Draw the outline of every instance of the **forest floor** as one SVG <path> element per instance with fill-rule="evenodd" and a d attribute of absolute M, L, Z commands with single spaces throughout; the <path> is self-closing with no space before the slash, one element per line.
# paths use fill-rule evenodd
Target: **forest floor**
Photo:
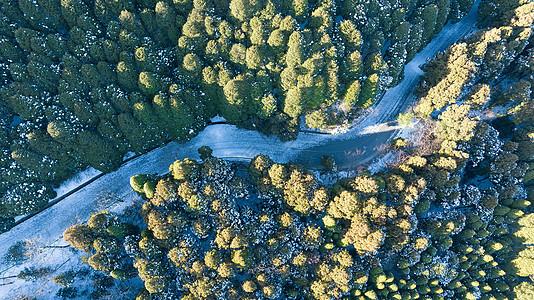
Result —
<path fill-rule="evenodd" d="M 39 279 L 39 283 L 21 280 L 9 276 L 15 276 L 26 267 L 48 267 L 54 270 L 52 277 L 75 267 L 80 268 L 79 259 L 80 253 L 67 248 L 50 248 L 49 246 L 67 245 L 61 238 L 65 229 L 75 224 L 87 221 L 91 213 L 95 213 L 103 209 L 120 210 L 131 204 L 139 198 L 130 190 L 129 179 L 132 175 L 144 173 L 154 173 L 163 174 L 168 172 L 168 166 L 177 159 L 189 158 L 198 158 L 197 149 L 204 145 L 211 146 L 214 156 L 234 160 L 247 160 L 259 154 L 267 154 L 275 161 L 284 163 L 293 160 L 309 167 L 319 167 L 319 157 L 326 154 L 333 155 L 339 166 L 346 166 L 368 162 L 387 150 L 386 146 L 391 138 L 401 133 L 402 129 L 398 127 L 394 121 L 399 113 L 403 111 L 413 103 L 412 93 L 422 72 L 419 67 L 435 55 L 468 33 L 474 28 L 476 20 L 476 6 L 460 22 L 446 25 L 440 34 L 418 54 L 405 68 L 404 79 L 399 85 L 388 90 L 380 101 L 373 106 L 371 113 L 354 125 L 350 131 L 339 135 L 321 135 L 301 132 L 296 140 L 282 143 L 276 136 L 266 136 L 254 131 L 239 129 L 232 125 L 221 124 L 209 126 L 196 137 L 184 144 L 172 142 L 130 161 L 114 172 L 108 173 L 60 202 L 0 235 L 0 299 L 11 299 L 18 295 L 34 296 L 40 299 L 54 299 L 59 286 L 48 280 Z M 34 256 L 18 265 L 9 264 L 2 260 L 10 247 L 20 240 L 27 240 L 38 246 Z M 62 192 L 70 190 L 95 175 L 95 170 L 88 169 L 61 186 Z M 132 299 L 131 295 L 119 288 L 116 299 Z"/>

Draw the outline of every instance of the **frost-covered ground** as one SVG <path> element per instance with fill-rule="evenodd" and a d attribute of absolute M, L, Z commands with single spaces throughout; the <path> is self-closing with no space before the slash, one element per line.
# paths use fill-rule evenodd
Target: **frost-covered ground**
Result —
<path fill-rule="evenodd" d="M 92 178 L 100 174 L 101 174 L 101 172 L 91 167 L 88 167 L 87 169 L 81 172 L 80 172 L 71 178 L 62 183 L 60 187 L 56 189 L 55 190 L 57 194 L 57 197 L 60 197 L 64 195 L 78 186 L 88 181 Z"/>
<path fill-rule="evenodd" d="M 282 143 L 275 137 L 267 137 L 257 132 L 238 129 L 234 126 L 222 124 L 208 127 L 196 137 L 184 145 L 173 142 L 130 161 L 114 172 L 107 174 L 55 205 L 15 227 L 9 231 L 0 235 L 0 258 L 4 257 L 9 247 L 19 240 L 31 240 L 42 245 L 64 245 L 61 236 L 64 230 L 73 224 L 88 220 L 90 212 L 96 212 L 109 206 L 109 201 L 121 199 L 121 208 L 133 202 L 134 196 L 129 185 L 130 176 L 141 173 L 166 173 L 170 164 L 175 160 L 187 157 L 198 158 L 197 148 L 206 144 L 211 147 L 215 156 L 238 160 L 251 158 L 258 154 L 267 154 L 276 161 L 283 162 L 294 160 L 309 166 L 318 166 L 319 157 L 325 154 L 333 155 L 340 166 L 368 162 L 381 152 L 391 137 L 397 133 L 399 128 L 392 122 L 400 111 L 408 106 L 412 98 L 411 93 L 422 73 L 419 66 L 472 30 L 476 19 L 476 10 L 472 9 L 469 15 L 456 24 L 445 26 L 442 32 L 420 53 L 406 66 L 403 81 L 397 86 L 388 90 L 382 99 L 373 107 L 373 111 L 346 133 L 336 136 L 301 133 L 295 141 Z M 68 249 L 46 248 L 22 265 L 14 268 L 0 261 L 0 277 L 16 275 L 26 266 L 50 266 L 55 268 L 66 262 L 56 273 L 67 270 L 69 266 L 75 266 L 79 255 Z M 19 294 L 34 295 L 39 299 L 53 299 L 59 287 L 50 282 L 37 284 L 12 278 L 0 280 L 0 299 L 10 299 Z M 96 172 L 89 169 L 59 188 L 57 194 L 62 194 L 96 174 Z"/>

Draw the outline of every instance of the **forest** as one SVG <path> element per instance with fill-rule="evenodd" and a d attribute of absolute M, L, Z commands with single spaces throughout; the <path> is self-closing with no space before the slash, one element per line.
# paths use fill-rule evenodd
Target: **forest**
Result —
<path fill-rule="evenodd" d="M 200 148 L 201 161 L 186 159 L 175 161 L 169 168 L 169 173 L 162 176 L 142 174 L 131 177 L 130 185 L 145 201 L 122 215 L 105 211 L 91 215 L 87 223 L 68 228 L 62 236 L 71 246 L 88 253 L 85 264 L 118 280 L 138 276 L 145 282 L 135 299 L 344 299 L 348 296 L 356 299 L 532 299 L 534 285 L 528 277 L 534 275 L 534 257 L 531 249 L 534 219 L 530 206 L 534 199 L 533 172 L 528 170 L 534 159 L 533 128 L 519 129 L 507 139 L 501 139 L 499 130 L 484 122 L 474 122 L 463 116 L 463 122 L 471 127 L 468 136 L 440 140 L 429 153 L 415 153 L 387 171 L 371 174 L 367 172 L 340 180 L 329 186 L 321 184 L 319 172 L 313 173 L 294 163 L 278 164 L 265 155 L 256 156 L 247 166 L 236 165 L 212 156 L 209 146 Z M 444 132 L 456 130 L 457 125 L 441 119 L 435 126 Z M 331 165 L 325 163 L 324 173 L 332 172 Z M 76 292 L 76 287 L 67 285 L 63 289 Z"/>
<path fill-rule="evenodd" d="M 37 211 L 55 197 L 54 186 L 88 166 L 106 172 L 118 169 L 127 153 L 144 153 L 169 141 L 186 141 L 203 129 L 212 117 L 219 115 L 232 124 L 278 136 L 283 140 L 294 139 L 302 127 L 315 129 L 350 121 L 379 97 L 383 91 L 401 80 L 404 65 L 438 33 L 446 22 L 459 20 L 473 6 L 473 0 L 403 1 L 313 0 L 275 1 L 221 0 L 146 1 L 124 0 L 50 0 L 0 0 L 0 11 L 0 214 L 2 230 L 8 230 L 16 217 Z"/>
<path fill-rule="evenodd" d="M 425 63 L 415 94 L 416 102 L 398 117 L 399 126 L 421 126 L 420 140 L 394 139 L 388 149 L 396 158 L 378 172 L 361 168 L 344 173 L 337 170 L 335 160 L 324 155 L 321 170 L 310 170 L 293 162 L 281 163 L 261 154 L 244 163 L 216 158 L 208 145 L 197 149 L 201 159 L 178 158 L 165 174 L 132 174 L 129 184 L 138 202 L 120 212 L 101 210 L 65 230 L 63 238 L 100 279 L 92 290 L 76 283 L 83 274 L 70 270 L 54 276 L 58 299 L 100 299 L 113 296 L 110 288 L 118 282 L 135 282 L 135 300 L 162 299 L 405 299 L 534 300 L 534 103 L 532 92 L 534 77 L 534 3 L 527 0 L 445 0 L 319 1 L 183 0 L 164 1 L 106 0 L 0 0 L 0 214 L 3 230 L 8 230 L 16 217 L 40 210 L 54 195 L 53 187 L 89 166 L 106 173 L 117 169 L 129 153 L 141 154 L 170 141 L 187 142 L 211 123 L 210 119 L 218 115 L 231 124 L 291 141 L 303 130 L 322 129 L 352 121 L 372 107 L 385 90 L 401 82 L 404 66 L 449 22 L 459 21 L 474 5 L 478 5 L 477 29 Z M 35 282 L 48 270 L 26 267 L 17 278 Z M 17 252 L 17 243 L 9 251 Z"/>
<path fill-rule="evenodd" d="M 178 160 L 170 166 L 168 174 L 160 176 L 142 174 L 131 177 L 130 186 L 145 200 L 131 214 L 118 214 L 105 211 L 92 215 L 87 223 L 69 227 L 63 237 L 76 249 L 88 252 L 87 265 L 120 280 L 136 275 L 145 283 L 136 299 L 373 299 L 533 299 L 534 256 L 532 252 L 534 220 L 531 204 L 534 198 L 534 152 L 533 101 L 531 97 L 533 50 L 531 28 L 534 17 L 534 3 L 528 3 L 505 10 L 507 3 L 487 1 L 480 4 L 481 26 L 487 26 L 450 47 L 425 65 L 425 72 L 417 89 L 418 102 L 401 118 L 425 121 L 424 142 L 414 145 L 404 139 L 391 142 L 402 154 L 389 168 L 375 173 L 364 171 L 331 184 L 322 182 L 323 175 L 335 172 L 335 163 L 325 158 L 323 171 L 311 171 L 293 163 L 279 164 L 264 155 L 256 156 L 246 167 L 213 157 L 209 147 L 200 148 L 201 162 L 189 159 Z M 504 106 L 504 114 L 488 118 L 483 113 Z"/>

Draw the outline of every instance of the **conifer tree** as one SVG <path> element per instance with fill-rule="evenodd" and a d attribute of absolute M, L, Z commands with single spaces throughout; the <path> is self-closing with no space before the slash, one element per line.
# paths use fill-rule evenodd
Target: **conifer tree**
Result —
<path fill-rule="evenodd" d="M 321 110 L 318 110 L 306 115 L 306 125 L 314 129 L 320 129 L 326 126 L 326 122 L 327 116 L 325 112 Z"/>
<path fill-rule="evenodd" d="M 409 42 L 407 45 L 407 55 L 406 60 L 409 61 L 413 59 L 418 51 L 419 51 L 422 44 L 422 36 L 423 32 L 422 21 L 416 19 L 413 24 L 412 22 L 411 24 L 409 38 Z"/>
<path fill-rule="evenodd" d="M 344 66 L 346 71 L 345 76 L 345 78 L 351 79 L 358 78 L 359 76 L 362 72 L 362 60 L 360 52 L 356 50 L 348 55 L 345 59 Z"/>
<path fill-rule="evenodd" d="M 297 118 L 302 112 L 303 108 L 301 90 L 295 87 L 288 90 L 285 100 L 284 108 L 284 112 L 288 115 L 293 118 Z"/>
<path fill-rule="evenodd" d="M 291 68 L 299 68 L 302 63 L 304 59 L 303 42 L 303 37 L 301 33 L 295 30 L 289 37 L 288 45 L 288 49 L 286 55 L 286 65 Z"/>
<path fill-rule="evenodd" d="M 122 155 L 100 136 L 94 132 L 85 130 L 77 134 L 77 142 L 79 146 L 78 150 L 86 162 L 93 167 L 104 172 L 108 172 L 117 168 L 122 161 Z"/>
<path fill-rule="evenodd" d="M 438 10 L 436 20 L 436 24 L 435 28 L 434 35 L 437 35 L 441 30 L 445 24 L 448 18 L 450 9 L 451 1 L 449 0 L 441 0 L 437 2 L 437 8 Z"/>
<path fill-rule="evenodd" d="M 361 33 L 358 30 L 352 21 L 347 20 L 340 23 L 339 26 L 341 32 L 341 36 L 345 44 L 345 47 L 350 51 L 360 50 L 359 49 L 362 43 Z"/>
<path fill-rule="evenodd" d="M 364 108 L 370 107 L 372 105 L 378 91 L 379 82 L 379 76 L 376 72 L 367 77 L 363 84 L 363 86 L 359 95 L 357 104 Z"/>
<path fill-rule="evenodd" d="M 346 109 L 349 110 L 354 107 L 358 100 L 358 98 L 360 91 L 360 84 L 358 80 L 355 80 L 349 85 L 345 87 L 344 95 L 343 100 L 343 105 L 344 103 Z"/>
<path fill-rule="evenodd" d="M 423 30 L 421 38 L 421 47 L 427 44 L 433 37 L 435 33 L 436 24 L 438 15 L 438 7 L 435 5 L 430 5 L 423 8 L 421 12 L 422 26 Z"/>
<path fill-rule="evenodd" d="M 137 84 L 138 74 L 133 64 L 125 61 L 120 61 L 117 65 L 117 78 L 119 83 L 124 89 L 128 90 L 133 91 L 137 90 Z"/>
<path fill-rule="evenodd" d="M 257 2 L 246 0 L 231 0 L 229 8 L 232 16 L 242 22 L 244 22 L 249 19 L 251 18 L 254 13 L 255 12 L 259 10 L 259 3 Z"/>
<path fill-rule="evenodd" d="M 384 67 L 384 64 L 383 59 L 380 53 L 373 53 L 368 56 L 365 60 L 364 65 L 364 74 L 368 76 L 374 73 L 377 73 L 382 71 Z"/>

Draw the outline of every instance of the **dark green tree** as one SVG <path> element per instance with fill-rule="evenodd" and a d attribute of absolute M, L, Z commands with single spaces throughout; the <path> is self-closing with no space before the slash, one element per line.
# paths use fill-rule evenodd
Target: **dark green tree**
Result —
<path fill-rule="evenodd" d="M 357 105 L 364 108 L 370 107 L 373 103 L 377 94 L 379 85 L 379 76 L 376 72 L 367 77 L 364 82 L 360 93 L 358 99 Z"/>

